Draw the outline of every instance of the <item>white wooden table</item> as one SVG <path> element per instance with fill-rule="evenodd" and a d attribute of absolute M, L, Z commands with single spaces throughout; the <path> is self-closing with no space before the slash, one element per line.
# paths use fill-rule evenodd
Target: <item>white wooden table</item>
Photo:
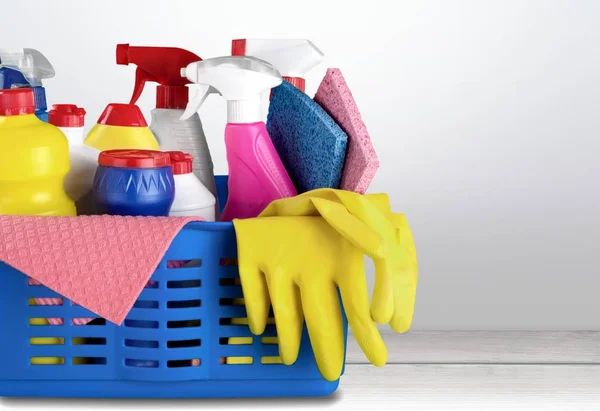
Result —
<path fill-rule="evenodd" d="M 350 410 L 475 409 L 600 410 L 600 332 L 465 332 L 429 331 L 425 332 L 412 332 L 403 336 L 383 334 L 390 353 L 389 364 L 382 368 L 376 368 L 366 362 L 362 353 L 351 337 L 349 341 L 347 367 L 337 392 L 332 397 L 311 399 L 169 400 L 80 400 L 56 399 L 0 399 L 0 409 L 40 410 L 44 409 L 65 410 L 88 409 L 113 411 L 122 409 L 271 410 L 300 410 L 313 409 Z"/>

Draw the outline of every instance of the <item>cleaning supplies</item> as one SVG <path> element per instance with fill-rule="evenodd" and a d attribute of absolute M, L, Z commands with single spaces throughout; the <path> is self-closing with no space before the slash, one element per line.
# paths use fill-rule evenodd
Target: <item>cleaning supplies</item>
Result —
<path fill-rule="evenodd" d="M 392 328 L 398 332 L 406 332 L 413 310 L 409 299 L 416 283 L 416 259 L 411 232 L 402 216 L 391 213 L 386 195 L 374 195 L 367 197 L 350 197 L 340 190 L 317 190 L 300 196 L 275 201 L 257 218 L 233 221 L 238 245 L 239 270 L 251 333 L 258 335 L 263 334 L 271 305 L 275 316 L 281 360 L 285 364 L 293 364 L 298 354 L 304 318 L 319 369 L 325 379 L 332 381 L 339 378 L 343 364 L 344 352 L 343 328 L 337 288 L 340 293 L 349 324 L 361 348 L 371 363 L 379 367 L 387 362 L 387 349 L 371 316 L 392 310 Z M 391 271 L 378 269 L 378 275 L 393 278 L 386 291 L 380 288 L 374 293 L 370 311 L 364 267 L 363 253 L 376 260 L 394 259 L 399 264 L 390 264 Z M 388 292 L 394 294 L 394 307 L 387 297 Z M 379 281 L 379 287 L 387 281 Z"/>
<path fill-rule="evenodd" d="M 313 100 L 318 103 L 340 126 L 348 136 L 348 148 L 341 181 L 341 189 L 365 194 L 379 167 L 379 161 L 368 132 L 354 98 L 342 74 L 339 69 L 329 68 L 326 73 Z"/>
<path fill-rule="evenodd" d="M 299 193 L 321 188 L 339 188 L 346 155 L 348 137 L 336 122 L 311 98 L 289 82 L 284 82 L 278 87 L 273 90 L 267 120 L 269 133 L 273 136 L 273 142 L 285 165 Z"/>
<path fill-rule="evenodd" d="M 11 67 L 18 69 L 24 76 L 27 80 L 34 93 L 35 109 L 35 115 L 41 120 L 47 122 L 48 118 L 46 96 L 45 88 L 43 87 L 42 80 L 55 77 L 55 73 L 54 68 L 46 57 L 39 50 L 28 48 L 24 48 L 18 51 L 0 50 L 0 66 Z"/>
<path fill-rule="evenodd" d="M 394 331 L 400 333 L 407 331 L 412 322 L 418 276 L 418 270 L 415 247 L 411 231 L 404 215 L 391 212 L 388 195 L 382 193 L 363 195 L 343 190 L 321 189 L 301 194 L 293 198 L 277 200 L 264 210 L 261 216 L 321 216 L 341 235 L 359 247 L 353 238 L 353 232 L 364 231 L 365 226 L 371 228 L 376 233 L 376 237 L 369 239 L 368 235 L 362 235 L 359 240 L 376 244 L 382 237 L 389 246 L 383 257 L 374 258 L 375 268 L 375 282 L 373 291 L 371 313 L 373 319 L 380 324 L 389 324 Z"/>
<path fill-rule="evenodd" d="M 228 122 L 225 129 L 225 139 L 229 172 L 229 193 L 227 202 L 220 220 L 229 222 L 234 218 L 246 218 L 255 217 L 273 200 L 296 195 L 296 190 L 271 141 L 261 114 L 260 95 L 264 92 L 282 83 L 281 74 L 271 65 L 257 58 L 238 56 L 225 56 L 193 63 L 182 69 L 182 74 L 195 84 L 198 92 L 190 102 L 182 118 L 188 118 L 199 109 L 208 94 L 216 92 L 220 94 L 227 100 Z"/>
<path fill-rule="evenodd" d="M 48 215 L 52 216 L 76 214 L 75 206 L 64 191 L 64 179 L 70 168 L 68 140 L 56 127 L 41 121 L 34 115 L 35 107 L 33 90 L 29 88 L 21 88 L 0 91 L 0 213 L 14 215 Z"/>
<path fill-rule="evenodd" d="M 75 216 L 76 212 L 75 206 L 64 191 L 64 179 L 70 168 L 68 142 L 64 135 L 55 127 L 40 120 L 34 115 L 35 111 L 34 91 L 30 88 L 17 88 L 9 90 L 0 90 L 0 215 Z M 62 344 L 62 339 L 41 337 L 31 339 L 31 344 Z M 31 360 L 35 364 L 61 364 L 65 361 L 58 357 Z M 48 320 L 43 318 L 31 318 L 30 325 L 48 325 Z M 38 304 L 33 300 L 33 305 Z"/>
<path fill-rule="evenodd" d="M 98 163 L 98 158 L 100 151 L 94 148 L 83 144 L 84 135 L 83 132 L 85 116 L 86 113 L 84 109 L 71 104 L 55 104 L 50 112 L 48 122 L 53 125 L 59 128 L 67 138 L 69 145 L 71 168 L 65 179 L 65 190 L 68 196 L 75 202 L 78 215 L 90 214 L 94 211 L 90 209 L 89 201 L 84 201 L 91 196 L 91 190 Z"/>
<path fill-rule="evenodd" d="M 183 151 L 190 154 L 194 160 L 193 167 L 194 173 L 211 193 L 216 197 L 216 188 L 211 155 L 199 116 L 196 112 L 186 120 L 180 119 L 188 103 L 189 88 L 185 86 L 190 82 L 185 78 L 181 77 L 180 69 L 193 62 L 202 61 L 200 57 L 191 52 L 180 48 L 166 47 L 138 47 L 127 44 L 118 44 L 116 53 L 117 64 L 124 65 L 133 64 L 137 65 L 134 91 L 130 103 L 135 104 L 142 93 L 145 83 L 149 81 L 158 83 L 156 90 L 156 107 L 151 112 L 151 118 L 150 129 L 156 138 L 162 151 Z"/>
<path fill-rule="evenodd" d="M 169 154 L 174 177 L 175 189 L 175 197 L 168 216 L 197 216 L 201 217 L 206 221 L 215 221 L 215 197 L 203 184 L 193 172 L 193 158 L 190 154 L 179 151 L 170 151 Z"/>
<path fill-rule="evenodd" d="M 101 152 L 98 161 L 98 167 L 93 184 L 93 199 L 101 214 L 131 216 L 168 216 L 170 208 L 174 200 L 175 189 L 169 154 L 160 151 L 144 150 L 109 150 Z"/>
<path fill-rule="evenodd" d="M 305 75 L 311 70 L 320 64 L 324 59 L 324 54 L 310 41 L 306 39 L 237 39 L 232 41 L 232 55 L 237 56 L 253 56 L 269 62 L 281 73 L 283 80 L 287 81 L 305 93 Z"/>
<path fill-rule="evenodd" d="M 324 54 L 308 39 L 239 39 L 232 42 L 232 54 L 253 56 L 269 62 L 281 73 L 285 82 L 272 90 L 267 121 L 267 129 L 274 145 L 295 186 L 300 193 L 324 187 L 339 188 L 345 156 L 347 137 L 337 124 L 305 93 L 305 75 L 324 60 Z"/>
<path fill-rule="evenodd" d="M 155 137 L 148 127 L 147 123 L 139 107 L 133 104 L 111 103 L 105 109 L 94 126 L 90 131 L 84 141 L 85 144 L 103 151 L 108 150 L 121 149 L 160 150 Z"/>

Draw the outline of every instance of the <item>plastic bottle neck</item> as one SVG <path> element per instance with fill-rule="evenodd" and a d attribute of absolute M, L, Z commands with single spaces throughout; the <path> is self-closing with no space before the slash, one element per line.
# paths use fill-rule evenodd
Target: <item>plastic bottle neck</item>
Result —
<path fill-rule="evenodd" d="M 83 145 L 83 135 L 84 127 L 58 127 L 63 133 L 66 136 L 70 146 L 78 145 L 79 146 Z"/>
<path fill-rule="evenodd" d="M 31 89 L 33 89 L 35 104 L 35 109 L 36 113 L 43 113 L 47 111 L 47 106 L 45 88 L 42 86 L 36 86 Z"/>
<path fill-rule="evenodd" d="M 156 92 L 156 108 L 163 109 L 185 109 L 189 100 L 189 89 L 185 86 L 180 86 L 158 85 Z"/>
<path fill-rule="evenodd" d="M 228 123 L 235 124 L 246 124 L 264 121 L 263 116 L 260 95 L 255 98 L 244 100 L 233 100 L 227 102 Z"/>

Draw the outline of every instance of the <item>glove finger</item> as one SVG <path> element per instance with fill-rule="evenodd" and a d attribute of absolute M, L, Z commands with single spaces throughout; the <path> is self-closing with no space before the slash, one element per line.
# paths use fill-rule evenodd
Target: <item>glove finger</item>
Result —
<path fill-rule="evenodd" d="M 390 323 L 391 328 L 396 332 L 403 333 L 409 329 L 412 323 L 416 296 L 416 290 L 418 282 L 418 264 L 414 239 L 409 225 L 404 215 L 400 214 L 392 214 L 392 218 L 399 228 L 399 241 L 398 272 L 394 274 L 393 284 L 394 294 L 394 314 Z"/>
<path fill-rule="evenodd" d="M 387 245 L 383 237 L 369 226 L 349 213 L 347 209 L 341 204 L 327 200 L 314 198 L 311 200 L 323 218 L 341 235 L 357 248 L 370 257 L 374 259 L 384 257 L 387 251 Z"/>
<path fill-rule="evenodd" d="M 295 363 L 298 357 L 302 337 L 303 325 L 303 318 L 301 301 L 299 288 L 290 280 L 283 280 L 281 276 L 274 275 L 269 277 L 268 286 L 276 324 L 280 356 L 282 361 L 286 365 L 291 365 Z"/>
<path fill-rule="evenodd" d="M 343 367 L 345 351 L 344 332 L 340 305 L 337 290 L 333 282 L 322 280 L 306 282 L 301 285 L 301 300 L 310 340 L 318 367 L 323 377 L 329 381 L 334 381 L 340 378 Z"/>
<path fill-rule="evenodd" d="M 368 290 L 363 263 L 356 261 L 347 267 L 346 275 L 340 276 L 339 281 L 339 286 L 346 315 L 351 329 L 358 343 L 368 360 L 374 365 L 379 367 L 385 365 L 388 356 L 387 349 L 379 332 L 369 313 L 369 305 Z"/>
<path fill-rule="evenodd" d="M 239 267 L 240 276 L 247 314 L 249 326 L 252 333 L 256 335 L 261 335 L 265 330 L 269 314 L 270 304 L 268 289 L 265 278 L 261 271 L 256 266 L 249 264 L 241 264 Z"/>
<path fill-rule="evenodd" d="M 388 324 L 393 316 L 394 306 L 392 286 L 392 271 L 389 267 L 388 254 L 393 251 L 396 231 L 393 222 L 377 207 L 385 208 L 383 199 L 387 199 L 386 195 L 377 196 L 373 203 L 369 198 L 353 193 L 339 190 L 335 192 L 343 205 L 331 202 L 326 204 L 329 208 L 326 219 L 330 218 L 337 221 L 341 221 L 341 227 L 337 230 L 342 233 L 346 232 L 345 237 L 374 260 L 376 269 L 375 284 L 373 291 L 371 313 L 373 319 L 380 324 Z M 369 253 L 370 238 L 377 235 L 380 240 L 382 253 Z M 339 215 L 346 215 L 348 211 L 358 223 L 351 225 L 348 221 L 340 220 Z M 360 237 L 363 232 L 370 232 L 371 236 Z M 359 237 L 354 241 L 349 238 L 353 235 Z M 318 209 L 324 208 L 314 201 Z M 370 228 L 360 231 L 361 227 L 368 227 Z M 346 208 L 346 212 L 341 211 Z"/>
<path fill-rule="evenodd" d="M 257 254 L 257 249 L 256 245 L 252 240 L 253 234 L 262 229 L 261 221 L 257 219 L 234 219 L 233 222 L 237 238 L 238 258 L 238 266 L 242 289 L 245 301 L 249 328 L 253 334 L 258 335 L 264 333 L 267 324 L 270 306 L 270 301 L 265 277 L 261 271 L 257 262 L 260 258 Z"/>
<path fill-rule="evenodd" d="M 394 312 L 390 322 L 390 326 L 395 333 L 405 333 L 410 329 L 413 319 L 416 295 L 416 290 L 417 286 L 416 282 L 411 279 L 412 275 L 398 276 L 394 281 Z"/>
<path fill-rule="evenodd" d="M 375 260 L 375 278 L 372 298 L 371 303 L 371 315 L 373 320 L 379 324 L 388 324 L 391 320 L 394 313 L 394 297 L 393 278 L 394 274 L 390 266 L 388 259 Z"/>

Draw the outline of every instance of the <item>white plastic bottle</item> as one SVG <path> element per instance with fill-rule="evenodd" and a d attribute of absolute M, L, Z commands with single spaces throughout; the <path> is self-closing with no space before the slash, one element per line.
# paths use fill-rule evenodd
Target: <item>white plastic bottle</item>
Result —
<path fill-rule="evenodd" d="M 211 193 L 216 194 L 216 185 L 214 175 L 214 166 L 201 121 L 198 114 L 184 121 L 180 120 L 185 109 L 156 108 L 151 110 L 151 118 L 150 129 L 155 136 L 159 144 L 162 151 L 174 151 L 183 150 L 192 155 L 194 173 Z"/>
<path fill-rule="evenodd" d="M 175 198 L 170 211 L 169 216 L 196 216 L 204 218 L 205 221 L 215 221 L 215 205 L 216 201 L 215 197 L 204 185 L 193 172 L 193 157 L 189 154 L 178 151 L 169 151 L 175 184 Z"/>
<path fill-rule="evenodd" d="M 214 165 L 200 118 L 197 114 L 185 120 L 180 120 L 188 103 L 188 87 L 189 81 L 180 75 L 180 69 L 190 63 L 203 60 L 198 56 L 188 50 L 172 47 L 159 47 L 131 46 L 127 44 L 118 44 L 116 49 L 117 65 L 137 65 L 134 90 L 130 103 L 134 104 L 142 93 L 146 82 L 153 82 L 158 83 L 156 90 L 156 106 L 151 112 L 150 129 L 156 138 L 161 151 L 181 151 L 191 154 L 194 159 L 193 163 L 194 173 L 215 197 L 217 195 L 214 174 Z"/>
<path fill-rule="evenodd" d="M 48 118 L 48 122 L 60 129 L 67 138 L 69 146 L 71 168 L 64 180 L 65 193 L 75 202 L 78 215 L 89 215 L 94 214 L 93 205 L 91 201 L 91 190 L 98 163 L 99 150 L 84 144 L 84 119 L 86 113 L 84 109 L 70 104 L 55 104 L 49 113 Z"/>

